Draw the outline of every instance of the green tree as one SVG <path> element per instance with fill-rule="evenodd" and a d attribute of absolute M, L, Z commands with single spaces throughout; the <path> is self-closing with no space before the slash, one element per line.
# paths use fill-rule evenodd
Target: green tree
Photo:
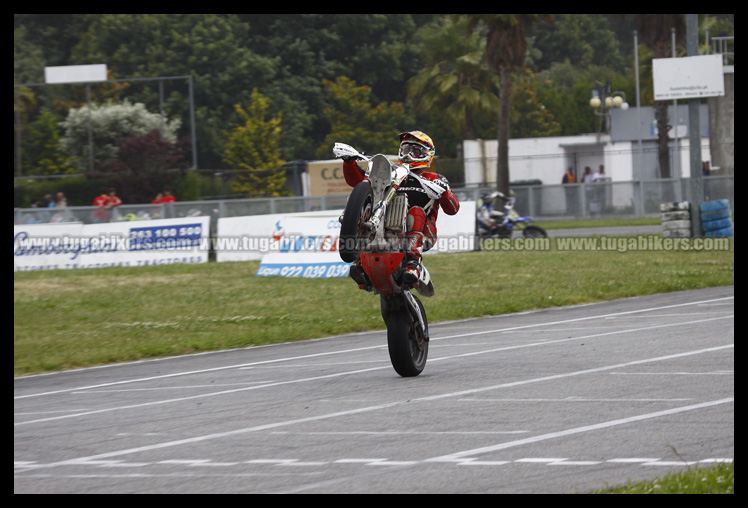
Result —
<path fill-rule="evenodd" d="M 30 175 L 56 175 L 75 172 L 71 162 L 61 149 L 61 136 L 56 116 L 50 112 L 44 112 L 39 118 L 29 126 L 28 137 L 23 144 L 23 173 Z"/>
<path fill-rule="evenodd" d="M 235 105 L 235 110 L 242 122 L 228 131 L 223 131 L 225 138 L 224 161 L 232 168 L 241 170 L 232 182 L 232 188 L 234 192 L 253 195 L 274 196 L 287 195 L 285 171 L 282 167 L 283 162 L 280 147 L 282 114 L 267 119 L 268 100 L 255 88 L 251 95 L 251 103 L 246 111 L 239 104 Z"/>
<path fill-rule="evenodd" d="M 511 138 L 525 138 L 555 136 L 561 134 L 561 126 L 552 113 L 543 103 L 539 91 L 540 85 L 537 74 L 533 73 L 529 68 L 525 67 L 523 72 L 518 74 L 514 84 L 512 106 L 511 129 Z"/>
<path fill-rule="evenodd" d="M 557 14 L 551 19 L 541 19 L 528 30 L 528 34 L 533 40 L 533 47 L 539 50 L 540 56 L 533 59 L 533 69 L 537 72 L 548 69 L 555 63 L 569 61 L 575 68 L 585 69 L 592 65 L 605 67 L 621 71 L 626 67 L 626 62 L 621 52 L 621 45 L 611 27 L 611 23 L 607 16 L 602 14 Z"/>
<path fill-rule="evenodd" d="M 368 153 L 397 153 L 399 141 L 397 135 L 401 132 L 417 128 L 409 124 L 402 103 L 381 103 L 375 106 L 371 106 L 371 88 L 367 86 L 357 86 L 356 82 L 342 75 L 335 81 L 324 80 L 324 85 L 332 96 L 336 107 L 325 108 L 325 115 L 330 125 L 330 130 L 317 152 L 319 158 L 330 158 L 334 142 L 340 142 L 349 144 Z"/>

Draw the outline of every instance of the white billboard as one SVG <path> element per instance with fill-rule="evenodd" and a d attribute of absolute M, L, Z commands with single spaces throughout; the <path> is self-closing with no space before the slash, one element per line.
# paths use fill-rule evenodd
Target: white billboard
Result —
<path fill-rule="evenodd" d="M 677 58 L 653 59 L 654 100 L 674 100 L 721 96 L 725 94 L 722 54 L 708 55 Z"/>
<path fill-rule="evenodd" d="M 99 82 L 107 80 L 107 68 L 106 64 L 93 64 L 91 65 L 75 65 L 67 66 L 45 67 L 45 82 L 49 84 L 74 83 Z"/>

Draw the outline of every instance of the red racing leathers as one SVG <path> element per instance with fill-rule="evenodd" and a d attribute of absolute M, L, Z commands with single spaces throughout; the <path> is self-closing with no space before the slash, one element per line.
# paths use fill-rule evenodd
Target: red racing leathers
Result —
<path fill-rule="evenodd" d="M 423 171 L 418 175 L 433 182 L 445 190 L 438 200 L 432 200 L 427 194 L 418 180 L 410 176 L 401 184 L 398 192 L 407 193 L 409 206 L 407 221 L 407 231 L 406 235 L 409 240 L 409 246 L 407 251 L 408 261 L 420 263 L 423 251 L 429 249 L 436 243 L 437 235 L 436 220 L 441 207 L 447 215 L 455 215 L 459 210 L 459 202 L 457 198 L 451 191 L 447 180 L 441 175 L 431 172 Z M 354 187 L 365 179 L 364 172 L 355 161 L 344 161 L 343 166 L 344 179 L 349 186 Z"/>

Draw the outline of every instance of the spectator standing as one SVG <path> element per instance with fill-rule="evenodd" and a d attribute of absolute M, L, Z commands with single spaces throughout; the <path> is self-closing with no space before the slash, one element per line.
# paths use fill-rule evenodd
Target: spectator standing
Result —
<path fill-rule="evenodd" d="M 584 173 L 582 178 L 582 182 L 584 183 L 588 183 L 592 182 L 593 176 L 590 166 L 586 166 L 584 170 Z"/>
<path fill-rule="evenodd" d="M 93 214 L 93 221 L 96 223 L 106 222 L 108 218 L 108 214 L 106 208 L 106 206 L 108 199 L 106 192 L 102 191 L 100 195 L 95 198 L 93 202 L 93 206 L 97 207 Z"/>
<path fill-rule="evenodd" d="M 606 205 L 605 202 L 606 201 L 605 196 L 606 186 L 601 186 L 594 187 L 594 196 L 591 205 L 591 210 L 599 214 L 603 211 Z M 604 165 L 601 164 L 597 172 L 593 175 L 592 180 L 593 183 L 604 183 L 607 178 L 605 171 Z"/>
<path fill-rule="evenodd" d="M 573 185 L 565 188 L 567 213 L 574 215 L 577 213 L 577 187 Z M 572 167 L 569 165 L 562 178 L 562 184 L 576 184 L 576 176 Z"/>
<path fill-rule="evenodd" d="M 56 196 L 56 198 L 55 207 L 59 208 L 63 208 L 67 207 L 67 201 L 65 196 L 63 192 L 58 192 Z"/>

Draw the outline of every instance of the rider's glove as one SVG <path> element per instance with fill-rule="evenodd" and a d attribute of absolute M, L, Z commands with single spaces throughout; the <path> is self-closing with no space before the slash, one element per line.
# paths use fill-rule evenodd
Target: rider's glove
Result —
<path fill-rule="evenodd" d="M 345 155 L 347 156 L 342 156 L 341 159 L 345 162 L 355 161 L 358 160 L 363 160 L 363 158 L 358 156 L 351 156 Z M 361 155 L 365 155 L 365 152 L 361 151 L 359 152 Z"/>

